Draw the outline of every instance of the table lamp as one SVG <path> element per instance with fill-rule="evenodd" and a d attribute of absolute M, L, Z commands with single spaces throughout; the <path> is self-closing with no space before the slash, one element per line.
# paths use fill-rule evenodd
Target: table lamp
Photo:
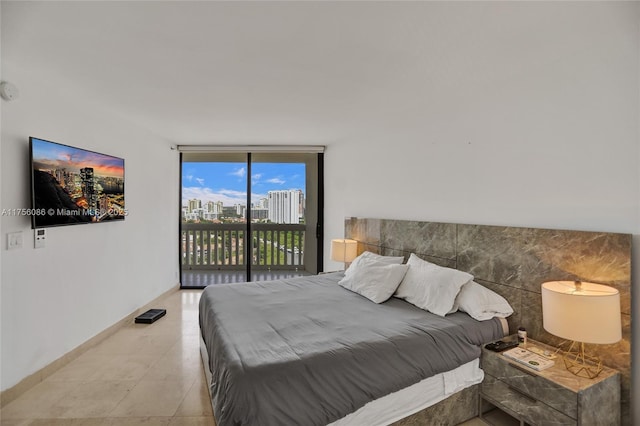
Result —
<path fill-rule="evenodd" d="M 350 239 L 333 239 L 331 242 L 331 260 L 346 263 L 352 262 L 357 256 L 357 241 Z"/>
<path fill-rule="evenodd" d="M 545 330 L 554 335 L 572 341 L 571 345 L 564 357 L 565 367 L 572 373 L 576 375 L 591 378 L 596 378 L 603 368 L 600 358 L 585 353 L 584 343 L 601 344 L 611 344 L 620 341 L 622 337 L 621 332 L 620 297 L 618 290 L 609 286 L 579 281 L 551 281 L 543 283 L 541 287 L 543 318 L 543 326 Z"/>

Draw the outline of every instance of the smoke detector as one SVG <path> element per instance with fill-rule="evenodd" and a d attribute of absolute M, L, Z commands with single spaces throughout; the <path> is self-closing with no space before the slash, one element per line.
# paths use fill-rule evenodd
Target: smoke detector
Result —
<path fill-rule="evenodd" d="M 0 96 L 7 101 L 11 101 L 17 99 L 19 95 L 19 91 L 16 86 L 11 83 L 4 81 L 0 83 Z"/>

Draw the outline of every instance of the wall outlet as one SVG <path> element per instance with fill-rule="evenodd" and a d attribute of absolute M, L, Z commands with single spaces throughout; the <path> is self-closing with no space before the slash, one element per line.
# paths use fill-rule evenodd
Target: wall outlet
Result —
<path fill-rule="evenodd" d="M 23 235 L 22 231 L 17 231 L 19 232 L 15 232 L 9 233 L 7 235 L 7 249 L 10 250 L 15 249 L 19 249 L 23 247 Z"/>
<path fill-rule="evenodd" d="M 34 232 L 34 248 L 37 248 L 36 249 L 45 247 L 46 243 L 46 233 L 45 229 L 35 229 Z"/>

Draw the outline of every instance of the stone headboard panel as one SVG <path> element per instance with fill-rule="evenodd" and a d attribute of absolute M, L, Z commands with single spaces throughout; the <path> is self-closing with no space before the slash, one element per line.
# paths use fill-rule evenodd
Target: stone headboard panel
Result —
<path fill-rule="evenodd" d="M 621 295 L 621 310 L 623 329 L 621 342 L 611 345 L 587 345 L 589 350 L 597 353 L 607 366 L 618 369 L 622 374 L 622 424 L 630 424 L 631 334 L 631 234 L 626 234 L 460 224 L 364 218 L 346 218 L 345 223 L 345 237 L 357 240 L 359 253 L 369 251 L 385 255 L 404 255 L 406 259 L 412 253 L 439 265 L 461 270 L 474 275 L 475 280 L 505 297 L 516 311 L 508 320 L 512 332 L 523 325 L 532 339 L 555 345 L 559 344 L 562 340 L 546 332 L 542 327 L 541 284 L 546 281 L 576 279 L 609 285 L 618 289 Z"/>

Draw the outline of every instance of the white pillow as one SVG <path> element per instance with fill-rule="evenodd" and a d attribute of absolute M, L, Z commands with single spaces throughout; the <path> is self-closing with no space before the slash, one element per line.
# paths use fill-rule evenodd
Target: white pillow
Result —
<path fill-rule="evenodd" d="M 364 258 L 359 261 L 355 268 L 350 268 L 352 273 L 339 281 L 339 285 L 347 289 L 357 293 L 367 298 L 376 303 L 381 303 L 389 299 L 399 285 L 408 269 L 407 265 L 383 262 L 370 258 Z"/>
<path fill-rule="evenodd" d="M 456 300 L 459 306 L 459 310 L 466 312 L 475 319 L 481 321 L 490 319 L 494 317 L 506 318 L 512 314 L 513 310 L 507 300 L 498 294 L 491 290 L 474 281 L 470 281 L 461 288 Z"/>
<path fill-rule="evenodd" d="M 348 277 L 352 274 L 358 269 L 360 262 L 368 260 L 383 262 L 387 264 L 401 264 L 405 261 L 403 256 L 396 257 L 394 256 L 383 256 L 366 251 L 362 253 L 362 254 L 355 258 L 345 272 L 345 277 Z"/>
<path fill-rule="evenodd" d="M 421 259 L 412 253 L 407 264 L 409 268 L 402 282 L 396 291 L 395 296 L 404 299 L 418 307 L 440 316 L 444 316 L 454 311 L 454 304 L 457 296 L 462 286 L 472 280 L 473 276 L 465 272 L 439 266 Z"/>

